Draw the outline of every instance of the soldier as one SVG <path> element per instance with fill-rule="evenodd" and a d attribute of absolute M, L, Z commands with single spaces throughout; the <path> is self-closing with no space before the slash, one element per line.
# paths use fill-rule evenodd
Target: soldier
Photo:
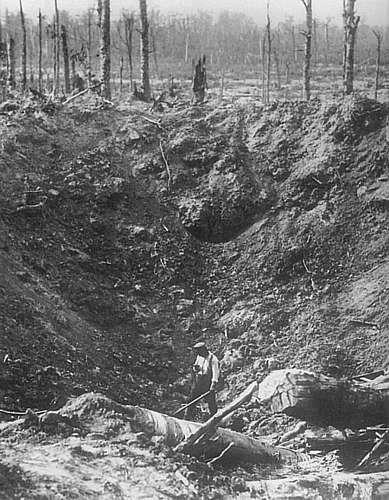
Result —
<path fill-rule="evenodd" d="M 192 347 L 196 355 L 196 359 L 193 368 L 193 383 L 190 398 L 190 402 L 203 394 L 210 393 L 204 398 L 208 405 L 211 416 L 217 412 L 216 395 L 216 386 L 219 379 L 219 362 L 217 358 L 213 353 L 209 351 L 204 342 L 199 342 Z M 194 412 L 194 405 L 187 409 L 186 417 L 189 419 L 193 418 Z"/>

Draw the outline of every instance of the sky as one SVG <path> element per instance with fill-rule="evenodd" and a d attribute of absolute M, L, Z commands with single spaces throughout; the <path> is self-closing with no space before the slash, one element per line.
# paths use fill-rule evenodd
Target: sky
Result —
<path fill-rule="evenodd" d="M 182 13 L 203 10 L 217 12 L 224 9 L 233 11 L 242 12 L 249 15 L 259 24 L 263 24 L 263 18 L 266 7 L 266 0 L 148 0 L 149 9 L 154 8 L 164 12 L 177 12 Z M 372 25 L 389 25 L 389 0 L 357 0 L 356 7 L 363 20 Z M 288 16 L 293 16 L 296 21 L 303 20 L 304 10 L 301 0 L 270 0 L 272 19 L 276 22 L 284 20 Z M 342 0 L 313 0 L 314 15 L 320 19 L 332 18 L 335 23 L 340 24 L 341 18 Z M 29 16 L 35 15 L 40 7 L 45 14 L 52 14 L 54 0 L 22 0 L 24 9 Z M 70 10 L 73 14 L 82 12 L 96 4 L 96 0 L 58 0 L 59 9 Z M 111 0 L 113 15 L 118 15 L 122 9 L 137 10 L 139 2 L 138 0 Z M 3 15 L 4 9 L 17 10 L 19 0 L 0 0 L 0 11 Z"/>

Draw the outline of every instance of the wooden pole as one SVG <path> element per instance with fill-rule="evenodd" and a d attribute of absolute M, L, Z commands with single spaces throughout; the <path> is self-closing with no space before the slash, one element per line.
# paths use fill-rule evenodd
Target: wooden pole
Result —
<path fill-rule="evenodd" d="M 173 414 L 173 416 L 177 416 L 178 415 L 188 408 L 194 405 L 211 393 L 208 390 L 207 392 L 201 395 L 179 409 Z M 163 151 L 162 147 L 161 146 L 161 151 Z"/>

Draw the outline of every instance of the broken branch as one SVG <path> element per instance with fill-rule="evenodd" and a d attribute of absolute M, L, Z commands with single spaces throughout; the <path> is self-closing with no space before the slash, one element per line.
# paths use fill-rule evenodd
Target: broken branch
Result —
<path fill-rule="evenodd" d="M 99 82 L 99 83 L 87 88 L 80 92 L 72 96 L 65 100 L 63 104 L 67 104 L 77 98 L 85 94 L 89 91 L 101 86 L 103 82 Z"/>
<path fill-rule="evenodd" d="M 241 395 L 224 408 L 220 410 L 206 422 L 195 432 L 186 438 L 184 442 L 178 445 L 177 449 L 184 452 L 187 451 L 193 447 L 196 441 L 201 441 L 202 438 L 207 438 L 214 434 L 218 425 L 225 417 L 250 400 L 253 394 L 256 390 L 258 386 L 257 382 L 253 382 Z"/>
<path fill-rule="evenodd" d="M 381 437 L 369 452 L 364 457 L 359 463 L 358 466 L 359 468 L 364 466 L 378 450 L 384 443 L 386 439 L 389 434 L 389 430 L 388 430 L 384 432 L 384 433 Z"/>
<path fill-rule="evenodd" d="M 160 152 L 166 168 L 168 179 L 168 189 L 170 192 L 171 184 L 171 173 L 169 165 L 162 145 L 162 141 L 160 141 L 159 144 Z"/>
<path fill-rule="evenodd" d="M 208 465 L 211 465 L 215 463 L 221 459 L 233 446 L 233 443 L 229 443 L 228 445 L 219 455 L 208 461 L 207 460 Z"/>

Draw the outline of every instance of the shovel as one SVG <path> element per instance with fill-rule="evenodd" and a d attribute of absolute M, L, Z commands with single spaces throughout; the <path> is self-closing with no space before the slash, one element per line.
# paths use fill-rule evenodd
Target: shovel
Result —
<path fill-rule="evenodd" d="M 173 416 L 175 416 L 179 414 L 186 409 L 192 406 L 207 396 L 212 392 L 210 390 L 205 393 L 201 395 L 187 404 L 182 407 L 173 414 Z"/>

